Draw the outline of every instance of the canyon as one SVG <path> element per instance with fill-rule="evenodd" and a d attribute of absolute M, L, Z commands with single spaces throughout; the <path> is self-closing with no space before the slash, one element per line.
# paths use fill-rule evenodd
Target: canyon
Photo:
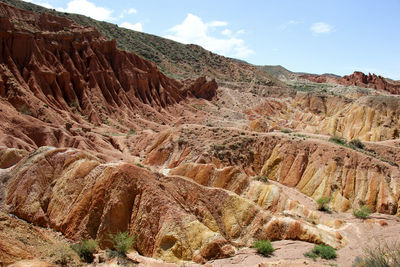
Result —
<path fill-rule="evenodd" d="M 58 266 L 80 266 L 84 264 L 69 246 L 84 239 L 96 239 L 102 252 L 110 247 L 109 233 L 126 232 L 137 238 L 125 265 L 154 266 L 204 265 L 215 266 L 326 266 L 330 263 L 348 267 L 364 251 L 361 245 L 372 239 L 395 243 L 400 227 L 400 195 L 399 82 L 358 72 L 344 77 L 292 73 L 280 68 L 262 68 L 213 54 L 199 47 L 155 39 L 160 44 L 166 44 L 204 58 L 193 71 L 189 59 L 184 65 L 161 48 L 154 53 L 161 61 L 121 48 L 121 41 L 107 38 L 108 24 L 98 29 L 84 24 L 93 22 L 88 18 L 62 14 L 15 0 L 0 3 L 0 263 L 15 266 Z M 339 256 L 336 261 L 312 260 L 303 255 L 315 244 L 328 245 L 336 249 Z M 252 246 L 259 239 L 272 241 L 277 250 L 270 258 L 261 257 Z M 354 217 L 352 212 L 367 205 L 373 213 L 365 220 Z M 319 210 L 317 200 L 328 197 L 330 213 Z M 143 52 L 138 41 L 136 49 Z"/>

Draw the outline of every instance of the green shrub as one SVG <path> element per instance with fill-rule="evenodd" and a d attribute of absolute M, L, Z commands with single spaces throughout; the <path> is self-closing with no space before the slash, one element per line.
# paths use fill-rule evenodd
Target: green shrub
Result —
<path fill-rule="evenodd" d="M 362 206 L 361 209 L 356 209 L 353 211 L 353 215 L 358 218 L 365 219 L 372 213 L 371 209 L 367 206 Z"/>
<path fill-rule="evenodd" d="M 331 213 L 331 212 L 330 208 L 325 204 L 328 204 L 330 202 L 330 198 L 328 197 L 322 197 L 318 199 L 317 198 L 318 210 L 323 211 L 330 213 Z"/>
<path fill-rule="evenodd" d="M 71 245 L 71 247 L 79 256 L 82 260 L 88 263 L 89 263 L 93 262 L 94 256 L 93 258 L 93 253 L 96 252 L 98 246 L 97 241 L 93 240 L 94 239 L 90 239 L 88 240 L 84 240 L 76 244 Z"/>
<path fill-rule="evenodd" d="M 268 182 L 268 178 L 265 176 L 264 176 L 259 175 L 255 177 L 255 180 L 263 182 Z"/>
<path fill-rule="evenodd" d="M 254 246 L 257 250 L 257 252 L 265 256 L 267 256 L 271 255 L 274 251 L 275 250 L 272 245 L 270 241 L 266 240 L 259 240 L 254 243 Z"/>
<path fill-rule="evenodd" d="M 132 135 L 135 134 L 135 130 L 131 128 L 130 129 L 128 135 Z"/>
<path fill-rule="evenodd" d="M 342 137 L 336 135 L 334 136 L 329 138 L 329 141 L 340 145 L 345 145 L 347 144 L 346 140 Z"/>
<path fill-rule="evenodd" d="M 358 139 L 354 139 L 349 142 L 350 147 L 355 148 L 364 149 L 365 147 L 365 145 Z"/>
<path fill-rule="evenodd" d="M 319 257 L 323 258 L 324 259 L 335 259 L 337 256 L 335 249 L 333 247 L 326 245 L 315 245 L 311 252 L 312 253 Z"/>
<path fill-rule="evenodd" d="M 318 257 L 319 256 L 311 251 L 304 253 L 303 255 L 306 257 L 313 259 L 315 261 Z"/>
<path fill-rule="evenodd" d="M 290 133 L 293 132 L 289 129 L 282 128 L 280 131 L 283 133 Z"/>
<path fill-rule="evenodd" d="M 123 256 L 125 256 L 128 250 L 132 248 L 136 241 L 134 236 L 129 236 L 129 232 L 119 232 L 115 234 L 109 234 L 110 240 L 112 244 L 115 251 L 119 254 Z"/>

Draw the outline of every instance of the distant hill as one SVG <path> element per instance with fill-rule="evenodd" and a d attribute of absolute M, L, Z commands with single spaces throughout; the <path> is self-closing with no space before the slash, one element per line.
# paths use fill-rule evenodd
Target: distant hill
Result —
<path fill-rule="evenodd" d="M 263 66 L 258 66 L 261 70 L 279 79 L 283 79 L 287 80 L 292 79 L 295 75 L 296 74 L 288 70 L 280 65 L 265 65 Z"/>
<path fill-rule="evenodd" d="M 134 52 L 145 59 L 155 62 L 162 72 L 171 77 L 179 79 L 196 78 L 202 75 L 207 75 L 223 81 L 250 82 L 260 85 L 274 85 L 285 86 L 282 82 L 256 67 L 244 61 L 225 57 L 211 52 L 197 45 L 190 44 L 186 45 L 167 39 L 153 35 L 122 28 L 115 24 L 97 20 L 81 15 L 62 12 L 18 0 L 0 0 L 0 2 L 7 3 L 18 8 L 38 13 L 47 13 L 67 18 L 72 20 L 81 25 L 94 27 L 108 39 L 116 39 L 118 48 L 125 51 Z"/>

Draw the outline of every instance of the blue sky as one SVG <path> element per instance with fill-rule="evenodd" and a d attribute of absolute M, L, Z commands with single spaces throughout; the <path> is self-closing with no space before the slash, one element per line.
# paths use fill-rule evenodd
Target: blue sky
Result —
<path fill-rule="evenodd" d="M 400 80 L 400 0 L 335 0 L 254 0 L 244 1 L 224 0 L 214 1 L 168 0 L 114 1 L 94 0 L 29 0 L 35 3 L 73 13 L 79 13 L 126 27 L 187 43 L 195 43 L 222 55 L 239 58 L 258 65 L 281 65 L 292 71 L 315 73 L 333 73 L 341 75 L 351 74 L 355 70 L 375 73 L 394 79 Z"/>

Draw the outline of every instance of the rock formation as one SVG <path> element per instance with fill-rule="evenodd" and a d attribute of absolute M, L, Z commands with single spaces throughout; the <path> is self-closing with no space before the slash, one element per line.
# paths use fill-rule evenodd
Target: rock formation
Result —
<path fill-rule="evenodd" d="M 338 146 L 330 142 L 316 139 L 300 137 L 288 138 L 281 134 L 272 133 L 249 137 L 238 132 L 224 130 L 225 134 L 217 133 L 211 144 L 201 137 L 196 140 L 192 139 L 183 130 L 166 133 L 162 133 L 148 150 L 146 163 L 168 169 L 172 168 L 171 172 L 189 177 L 201 184 L 225 188 L 242 195 L 247 195 L 253 190 L 246 175 L 262 175 L 269 179 L 294 188 L 306 195 L 316 200 L 321 197 L 328 196 L 332 198 L 331 205 L 332 209 L 339 211 L 345 211 L 358 207 L 363 203 L 367 203 L 370 207 L 381 213 L 398 214 L 400 203 L 400 174 L 398 166 L 394 163 L 389 161 L 384 161 L 377 155 L 371 154 L 367 151 L 359 151 L 346 147 Z M 189 168 L 183 164 L 191 162 L 212 163 L 220 168 L 228 168 L 219 173 L 208 165 L 202 167 L 196 166 Z M 187 141 L 182 145 L 177 144 L 173 140 L 177 134 Z M 228 167 L 232 165 L 241 166 L 246 173 L 242 174 L 236 170 Z M 207 136 L 209 141 L 211 136 L 203 132 L 198 136 Z M 248 197 L 256 202 L 263 201 Z M 281 204 L 286 203 L 280 198 Z"/>
<path fill-rule="evenodd" d="M 137 237 L 136 248 L 141 254 L 160 258 L 167 261 L 192 260 L 200 262 L 210 259 L 228 256 L 235 252 L 236 246 L 250 246 L 255 239 L 295 239 L 328 244 L 339 248 L 342 244 L 341 237 L 333 231 L 328 231 L 306 222 L 274 215 L 260 208 L 253 202 L 224 190 L 202 186 L 179 176 L 165 176 L 153 173 L 143 168 L 127 163 L 102 163 L 91 155 L 78 150 L 42 147 L 17 164 L 13 169 L 2 175 L 8 189 L 6 203 L 8 211 L 21 218 L 40 226 L 50 227 L 63 233 L 68 238 L 77 239 L 88 237 L 99 239 L 102 246 L 108 246 L 108 234 L 128 230 Z"/>
<path fill-rule="evenodd" d="M 278 74 L 286 71 L 281 68 L 261 68 L 213 54 L 197 46 L 164 47 L 156 52 L 172 49 L 165 55 L 156 54 L 155 59 L 165 58 L 163 72 L 190 79 L 178 81 L 164 75 L 155 64 L 129 52 L 118 50 L 115 40 L 107 40 L 96 28 L 82 26 L 64 17 L 57 17 L 55 11 L 31 13 L 0 2 L 0 185 L 0 262 L 8 264 L 18 261 L 17 265 L 60 263 L 51 248 L 60 245 L 78 262 L 77 253 L 71 252 L 70 243 L 89 238 L 97 239 L 102 250 L 110 246 L 109 234 L 127 231 L 136 237 L 136 243 L 128 258 L 146 263 L 146 256 L 169 262 L 228 263 L 224 258 L 246 254 L 258 258 L 257 264 L 264 266 L 268 260 L 256 255 L 252 245 L 256 239 L 269 239 L 280 246 L 274 257 L 283 257 L 289 247 L 301 247 L 294 259 L 274 259 L 275 263 L 296 263 L 314 243 L 331 245 L 338 250 L 340 263 L 348 264 L 355 255 L 347 253 L 376 233 L 390 239 L 400 227 L 397 217 L 400 213 L 400 110 L 400 99 L 388 93 L 399 94 L 397 82 L 373 75 L 367 76 L 358 72 L 342 78 L 332 75 L 302 77 L 328 86 L 297 79 L 299 74 L 283 75 L 289 86 L 271 78 L 265 71 Z M 375 213 L 366 221 L 355 219 L 351 212 L 366 204 Z M 326 205 L 333 213 L 323 213 L 315 202 L 322 197 L 330 197 Z M 171 59 L 172 51 L 186 51 L 188 47 L 197 53 L 179 53 Z M 148 37 L 152 47 L 158 44 L 159 38 Z M 352 85 L 374 88 L 361 90 Z"/>
<path fill-rule="evenodd" d="M 313 82 L 322 83 L 335 83 L 350 86 L 349 85 L 369 88 L 373 88 L 379 90 L 383 90 L 393 94 L 400 95 L 400 82 L 387 79 L 379 75 L 369 73 L 368 75 L 358 71 L 356 71 L 350 75 L 346 75 L 342 77 L 337 77 L 329 75 L 316 75 L 308 74 L 300 75 L 299 77 Z"/>

